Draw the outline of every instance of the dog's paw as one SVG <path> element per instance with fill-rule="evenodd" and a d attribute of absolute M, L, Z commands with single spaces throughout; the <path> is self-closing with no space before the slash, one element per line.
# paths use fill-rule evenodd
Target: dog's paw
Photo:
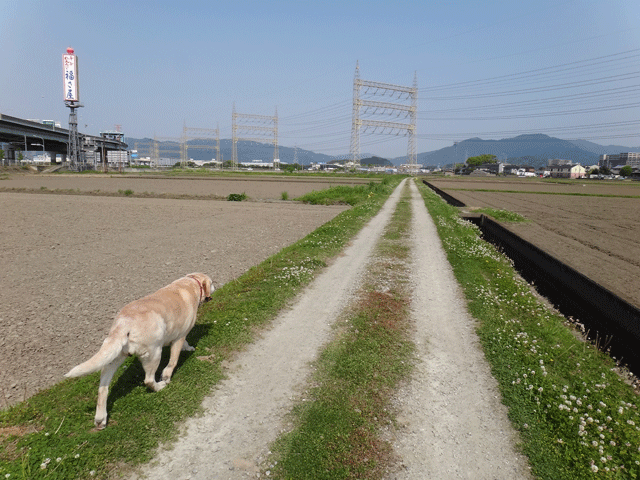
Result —
<path fill-rule="evenodd" d="M 167 386 L 168 381 L 162 380 L 162 381 L 155 383 L 154 387 L 153 388 L 154 391 L 157 392 L 161 390 Z"/>
<path fill-rule="evenodd" d="M 107 425 L 107 419 L 105 416 L 104 418 L 100 417 L 101 418 L 97 417 L 94 420 L 94 422 L 96 430 L 100 430 L 104 429 Z"/>
<path fill-rule="evenodd" d="M 183 345 L 182 351 L 195 351 L 195 347 L 189 345 L 185 345 L 184 347 Z"/>

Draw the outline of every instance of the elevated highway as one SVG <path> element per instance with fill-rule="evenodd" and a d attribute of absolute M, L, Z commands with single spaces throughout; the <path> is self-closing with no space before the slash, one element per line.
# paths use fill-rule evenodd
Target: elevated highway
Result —
<path fill-rule="evenodd" d="M 68 129 L 60 128 L 6 115 L 0 113 L 0 143 L 5 143 L 9 145 L 6 158 L 10 161 L 15 160 L 15 150 L 49 152 L 66 155 L 68 147 L 69 133 Z M 116 139 L 106 137 L 80 134 L 83 151 L 102 152 L 113 150 L 126 150 L 129 145 Z"/>

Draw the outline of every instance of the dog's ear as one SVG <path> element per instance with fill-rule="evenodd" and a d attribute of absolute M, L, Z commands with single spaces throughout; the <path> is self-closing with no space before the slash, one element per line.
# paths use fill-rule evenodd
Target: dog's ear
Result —
<path fill-rule="evenodd" d="M 214 288 L 213 285 L 212 280 L 209 276 L 205 275 L 205 282 L 204 280 L 205 287 L 206 297 L 210 297 L 213 292 Z"/>

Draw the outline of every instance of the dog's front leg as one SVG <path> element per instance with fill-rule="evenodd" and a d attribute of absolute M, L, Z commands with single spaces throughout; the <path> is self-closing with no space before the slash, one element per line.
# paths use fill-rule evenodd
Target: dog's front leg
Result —
<path fill-rule="evenodd" d="M 179 357 L 180 353 L 183 349 L 183 346 L 186 342 L 185 337 L 183 337 L 174 341 L 170 348 L 170 357 L 169 361 L 167 365 L 164 369 L 162 373 L 162 380 L 169 384 L 173 371 L 177 364 Z"/>
<path fill-rule="evenodd" d="M 97 404 L 96 413 L 94 421 L 95 425 L 98 430 L 104 429 L 107 424 L 107 401 L 110 383 L 119 366 L 123 363 L 127 356 L 121 353 L 116 359 L 102 369 Z"/>

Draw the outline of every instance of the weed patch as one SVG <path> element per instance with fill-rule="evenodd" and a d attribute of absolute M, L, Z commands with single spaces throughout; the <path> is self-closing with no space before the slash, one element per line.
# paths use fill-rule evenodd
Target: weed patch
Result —
<path fill-rule="evenodd" d="M 474 212 L 482 213 L 493 218 L 498 221 L 515 223 L 518 222 L 524 222 L 526 221 L 525 217 L 515 212 L 512 212 L 507 210 L 490 208 L 479 208 L 474 210 Z"/>
<path fill-rule="evenodd" d="M 235 193 L 229 194 L 227 198 L 228 201 L 243 201 L 247 199 L 247 196 L 244 192 L 240 194 Z"/>

